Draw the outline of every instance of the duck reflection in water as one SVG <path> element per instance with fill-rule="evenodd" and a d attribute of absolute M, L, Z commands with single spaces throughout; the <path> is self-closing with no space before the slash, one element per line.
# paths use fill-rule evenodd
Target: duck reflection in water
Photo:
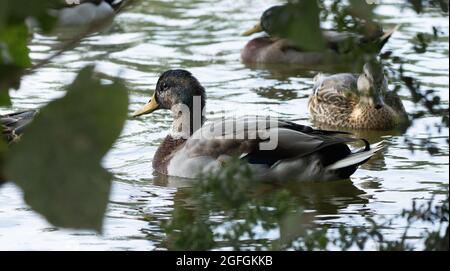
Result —
<path fill-rule="evenodd" d="M 350 179 L 323 183 L 312 182 L 302 183 L 286 183 L 282 184 L 253 182 L 242 173 L 230 174 L 225 169 L 225 175 L 230 176 L 230 180 L 222 180 L 212 177 L 201 177 L 197 180 L 190 180 L 174 177 L 159 175 L 152 181 L 156 185 L 178 188 L 174 198 L 174 207 L 168 221 L 161 223 L 168 236 L 161 245 L 166 249 L 175 250 L 199 250 L 232 247 L 241 249 L 246 246 L 263 248 L 271 245 L 278 244 L 288 245 L 291 241 L 304 236 L 308 228 L 317 227 L 314 221 L 337 218 L 340 212 L 352 205 L 364 205 L 368 203 L 366 193 L 354 185 Z M 273 231 L 278 232 L 277 237 L 273 237 Z"/>

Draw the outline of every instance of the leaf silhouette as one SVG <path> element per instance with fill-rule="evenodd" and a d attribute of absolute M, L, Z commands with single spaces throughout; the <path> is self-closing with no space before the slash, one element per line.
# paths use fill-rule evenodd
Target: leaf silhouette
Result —
<path fill-rule="evenodd" d="M 93 67 L 87 67 L 81 71 L 73 84 L 69 86 L 67 96 L 52 102 L 42 109 L 36 118 L 25 131 L 20 142 L 10 148 L 7 154 L 5 169 L 7 177 L 21 187 L 24 192 L 25 201 L 37 212 L 41 214 L 51 223 L 56 226 L 63 227 L 101 230 L 104 214 L 107 206 L 111 183 L 111 175 L 100 164 L 102 158 L 112 146 L 120 134 L 126 118 L 128 105 L 127 91 L 119 80 L 110 85 L 102 85 L 99 79 L 93 79 Z"/>

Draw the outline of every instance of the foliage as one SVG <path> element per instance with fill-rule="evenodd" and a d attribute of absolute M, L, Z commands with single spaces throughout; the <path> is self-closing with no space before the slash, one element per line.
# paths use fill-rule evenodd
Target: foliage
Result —
<path fill-rule="evenodd" d="M 409 0 L 407 1 L 417 13 L 421 13 L 425 11 L 426 8 L 437 8 L 441 9 L 442 12 L 447 13 L 448 13 L 448 8 L 449 4 L 448 0 Z"/>
<path fill-rule="evenodd" d="M 163 225 L 166 230 L 167 236 L 166 246 L 170 249 L 177 250 L 201 250 L 227 248 L 231 248 L 235 250 L 245 250 L 247 246 L 261 250 L 299 250 L 303 251 L 320 250 L 365 250 L 369 249 L 386 250 L 417 250 L 422 246 L 424 250 L 448 250 L 448 229 L 449 209 L 448 196 L 445 202 L 436 204 L 435 200 L 430 200 L 427 204 L 418 206 L 415 202 L 412 209 L 404 211 L 396 217 L 380 222 L 376 222 L 370 218 L 366 218 L 365 226 L 332 228 L 312 223 L 304 223 L 311 219 L 291 191 L 284 185 L 280 188 L 273 185 L 263 184 L 253 177 L 249 168 L 235 159 L 229 163 L 219 171 L 201 175 L 193 187 L 184 203 L 175 206 L 172 219 Z M 384 230 L 393 226 L 397 219 L 405 219 L 407 225 L 401 238 L 394 240 L 387 240 L 384 236 Z M 421 236 L 421 242 L 409 243 L 409 229 L 417 223 L 423 227 L 423 223 L 430 224 L 434 231 L 422 231 Z M 274 230 L 279 231 L 279 238 L 270 240 L 260 236 Z"/>
<path fill-rule="evenodd" d="M 295 42 L 298 47 L 303 49 L 312 51 L 315 50 L 324 50 L 325 46 L 325 42 L 321 34 L 320 27 L 319 8 L 316 1 L 292 1 L 283 9 L 275 10 L 273 16 L 274 19 L 270 26 L 273 32 L 277 34 L 277 36 L 288 38 Z"/>
<path fill-rule="evenodd" d="M 0 179 L 7 179 L 15 182 L 23 189 L 25 200 L 34 210 L 41 214 L 55 226 L 101 230 L 103 218 L 109 198 L 111 176 L 100 164 L 102 158 L 112 146 L 120 134 L 127 115 L 128 97 L 124 85 L 119 79 L 108 85 L 100 84 L 100 78 L 94 78 L 93 66 L 81 70 L 75 82 L 67 88 L 68 93 L 64 98 L 54 101 L 42 108 L 39 115 L 26 130 L 26 136 L 6 152 L 6 144 L 2 141 L 0 145 Z M 49 9 L 66 5 L 64 1 L 58 0 L 31 1 L 25 0 L 5 0 L 0 2 L 0 105 L 10 105 L 8 92 L 10 88 L 19 88 L 22 76 L 44 65 L 63 52 L 73 47 L 89 32 L 83 33 L 64 45 L 59 53 L 33 66 L 29 54 L 28 43 L 30 35 L 26 20 L 36 20 L 43 32 L 50 32 L 55 26 L 56 18 L 49 13 Z"/>
<path fill-rule="evenodd" d="M 36 211 L 46 217 L 49 222 L 56 226 L 94 229 L 101 230 L 103 216 L 108 202 L 111 178 L 110 174 L 103 169 L 100 164 L 102 158 L 112 146 L 116 139 L 120 134 L 126 117 L 128 105 L 126 89 L 119 80 L 110 85 L 102 85 L 99 80 L 93 78 L 93 67 L 89 67 L 82 70 L 73 84 L 68 87 L 67 96 L 52 102 L 42 109 L 39 114 L 26 130 L 26 136 L 21 139 L 20 143 L 12 146 L 6 158 L 6 173 L 8 177 L 21 187 L 24 192 L 26 202 Z"/>
<path fill-rule="evenodd" d="M 31 61 L 28 52 L 28 41 L 29 35 L 26 20 L 30 18 L 37 20 L 44 30 L 48 31 L 52 28 L 55 22 L 55 18 L 48 13 L 48 9 L 56 6 L 60 4 L 60 0 L 27 1 L 29 0 L 2 0 L 0 3 L 0 105 L 10 105 L 10 101 L 8 92 L 10 88 L 19 88 L 20 84 L 20 79 L 26 69 L 31 66 Z"/>
<path fill-rule="evenodd" d="M 241 237 L 247 236 L 252 239 L 255 235 L 254 228 L 260 226 L 267 230 L 276 228 L 276 222 L 283 217 L 293 204 L 289 200 L 289 195 L 286 191 L 282 190 L 274 194 L 268 194 L 263 191 L 270 187 L 259 186 L 256 191 L 252 191 L 255 181 L 249 167 L 243 164 L 237 159 L 232 159 L 222 170 L 216 173 L 203 174 L 196 180 L 190 193 L 190 201 L 195 205 L 177 206 L 173 214 L 173 219 L 163 226 L 169 236 L 167 245 L 173 249 L 194 250 L 202 250 L 211 249 L 217 246 L 217 239 L 221 240 L 221 246 L 230 246 L 235 250 L 242 249 Z M 216 223 L 212 217 L 216 215 L 227 217 L 227 223 Z M 214 233 L 214 229 L 222 224 L 228 224 L 224 233 Z"/>

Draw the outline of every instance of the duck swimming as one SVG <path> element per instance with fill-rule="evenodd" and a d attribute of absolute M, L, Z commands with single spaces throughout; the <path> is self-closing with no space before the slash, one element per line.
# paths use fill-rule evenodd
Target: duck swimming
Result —
<path fill-rule="evenodd" d="M 241 58 L 244 63 L 286 64 L 303 65 L 309 67 L 313 67 L 323 65 L 336 65 L 344 61 L 355 62 L 355 49 L 361 50 L 365 53 L 378 54 L 395 31 L 396 29 L 386 32 L 384 32 L 379 25 L 372 25 L 372 29 L 367 35 L 362 35 L 346 32 L 340 32 L 329 30 L 324 30 L 322 32 L 326 47 L 325 51 L 319 51 L 305 50 L 299 47 L 279 33 L 277 25 L 280 17 L 284 21 L 283 17 L 286 11 L 297 7 L 291 6 L 294 4 L 286 4 L 268 8 L 262 15 L 260 21 L 254 27 L 243 33 L 244 36 L 249 36 L 255 33 L 265 32 L 268 36 L 259 37 L 252 40 L 241 50 Z"/>
<path fill-rule="evenodd" d="M 80 3 L 75 5 L 68 5 L 62 9 L 56 10 L 51 11 L 58 19 L 58 27 L 73 27 L 86 26 L 91 25 L 104 20 L 108 20 L 109 18 L 113 18 L 115 14 L 126 0 L 80 0 Z"/>
<path fill-rule="evenodd" d="M 171 131 L 158 148 L 153 160 L 153 167 L 159 174 L 187 178 L 196 178 L 200 172 L 213 171 L 218 169 L 233 157 L 238 157 L 243 162 L 247 163 L 259 178 L 266 180 L 284 181 L 288 180 L 307 181 L 327 181 L 348 178 L 357 170 L 358 166 L 368 161 L 377 151 L 381 149 L 380 144 L 370 145 L 366 140 L 354 138 L 347 133 L 319 130 L 287 121 L 263 117 L 246 117 L 235 119 L 223 119 L 207 122 L 201 113 L 204 109 L 206 104 L 206 95 L 204 89 L 196 78 L 189 72 L 185 70 L 170 70 L 163 73 L 158 80 L 155 91 L 149 103 L 134 113 L 134 117 L 152 113 L 157 110 L 170 110 L 174 119 Z M 362 141 L 366 147 L 359 150 L 351 151 L 347 143 Z"/>
<path fill-rule="evenodd" d="M 364 65 L 363 72 L 359 75 L 346 73 L 327 76 L 319 74 L 314 78 L 315 84 L 313 88 L 313 93 L 310 97 L 308 107 L 312 121 L 316 123 L 334 127 L 357 129 L 390 130 L 409 122 L 407 114 L 400 98 L 395 92 L 388 90 L 388 85 L 384 70 L 381 64 L 377 62 L 371 62 Z"/>
<path fill-rule="evenodd" d="M 48 12 L 51 16 L 55 17 L 57 21 L 56 25 L 58 29 L 95 27 L 99 23 L 99 28 L 110 23 L 114 17 L 122 7 L 126 0 L 79 0 L 77 1 L 64 1 L 65 3 L 48 10 Z M 26 21 L 30 28 L 40 27 L 39 25 L 34 19 L 30 19 Z"/>

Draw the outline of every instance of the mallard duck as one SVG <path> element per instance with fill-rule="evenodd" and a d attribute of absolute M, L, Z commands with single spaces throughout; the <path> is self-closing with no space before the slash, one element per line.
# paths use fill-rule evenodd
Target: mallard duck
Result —
<path fill-rule="evenodd" d="M 362 50 L 363 47 L 364 53 L 379 53 L 396 29 L 384 33 L 380 25 L 371 25 L 372 30 L 365 35 L 360 35 L 347 32 L 340 32 L 329 30 L 323 30 L 323 35 L 327 48 L 325 51 L 317 51 L 305 50 L 299 47 L 289 40 L 284 37 L 282 33 L 278 33 L 276 25 L 279 24 L 276 18 L 283 17 L 284 12 L 296 7 L 291 7 L 292 3 L 268 8 L 262 15 L 260 21 L 252 28 L 243 33 L 244 36 L 249 36 L 255 33 L 264 32 L 268 35 L 251 40 L 241 51 L 241 58 L 244 63 L 291 64 L 295 64 L 310 67 L 325 65 L 337 65 L 344 61 L 355 61 L 354 57 L 362 54 L 356 54 L 355 49 Z"/>
<path fill-rule="evenodd" d="M 47 12 L 58 20 L 56 25 L 58 29 L 78 28 L 93 27 L 93 28 L 98 27 L 100 28 L 110 23 L 115 15 L 126 1 L 127 0 L 75 0 L 71 1 L 65 1 L 59 5 L 54 7 Z M 39 27 L 39 24 L 33 19 L 29 19 L 27 22 L 28 26 L 32 28 Z"/>
<path fill-rule="evenodd" d="M 315 84 L 313 88 L 313 93 L 310 97 L 308 105 L 311 118 L 313 122 L 335 127 L 357 129 L 389 130 L 408 123 L 408 119 L 407 114 L 400 98 L 395 92 L 388 90 L 388 85 L 384 70 L 381 64 L 375 61 L 364 65 L 363 72 L 359 75 L 346 73 L 327 76 L 319 74 L 314 78 Z"/>
<path fill-rule="evenodd" d="M 170 70 L 163 73 L 157 82 L 156 89 L 149 103 L 134 113 L 134 117 L 145 115 L 161 109 L 170 110 L 174 118 L 171 133 L 166 137 L 157 150 L 153 160 L 153 168 L 160 174 L 185 178 L 194 178 L 203 172 L 215 171 L 232 158 L 236 157 L 249 164 L 256 174 L 265 180 L 296 180 L 305 181 L 309 180 L 324 181 L 348 178 L 355 172 L 358 166 L 366 162 L 380 149 L 379 145 L 370 146 L 366 140 L 349 137 L 349 134 L 331 131 L 318 130 L 291 122 L 260 117 L 247 117 L 235 119 L 224 119 L 206 122 L 202 114 L 206 104 L 206 97 L 205 90 L 196 78 L 189 72 L 185 70 Z M 352 152 L 347 144 L 355 141 L 361 141 L 365 143 L 365 148 Z"/>
<path fill-rule="evenodd" d="M 26 127 L 34 118 L 38 111 L 36 110 L 28 110 L 26 111 L 18 112 L 10 114 L 0 116 L 0 123 L 2 131 L 2 137 L 6 142 L 10 142 L 17 141 L 20 137 L 22 133 L 24 127 Z"/>
<path fill-rule="evenodd" d="M 77 5 L 77 1 L 73 1 L 75 4 L 65 6 L 64 8 L 58 10 L 54 10 L 53 14 L 57 16 L 58 20 L 58 27 L 71 27 L 88 26 L 105 20 L 112 19 L 121 6 L 126 0 L 80 0 Z"/>

